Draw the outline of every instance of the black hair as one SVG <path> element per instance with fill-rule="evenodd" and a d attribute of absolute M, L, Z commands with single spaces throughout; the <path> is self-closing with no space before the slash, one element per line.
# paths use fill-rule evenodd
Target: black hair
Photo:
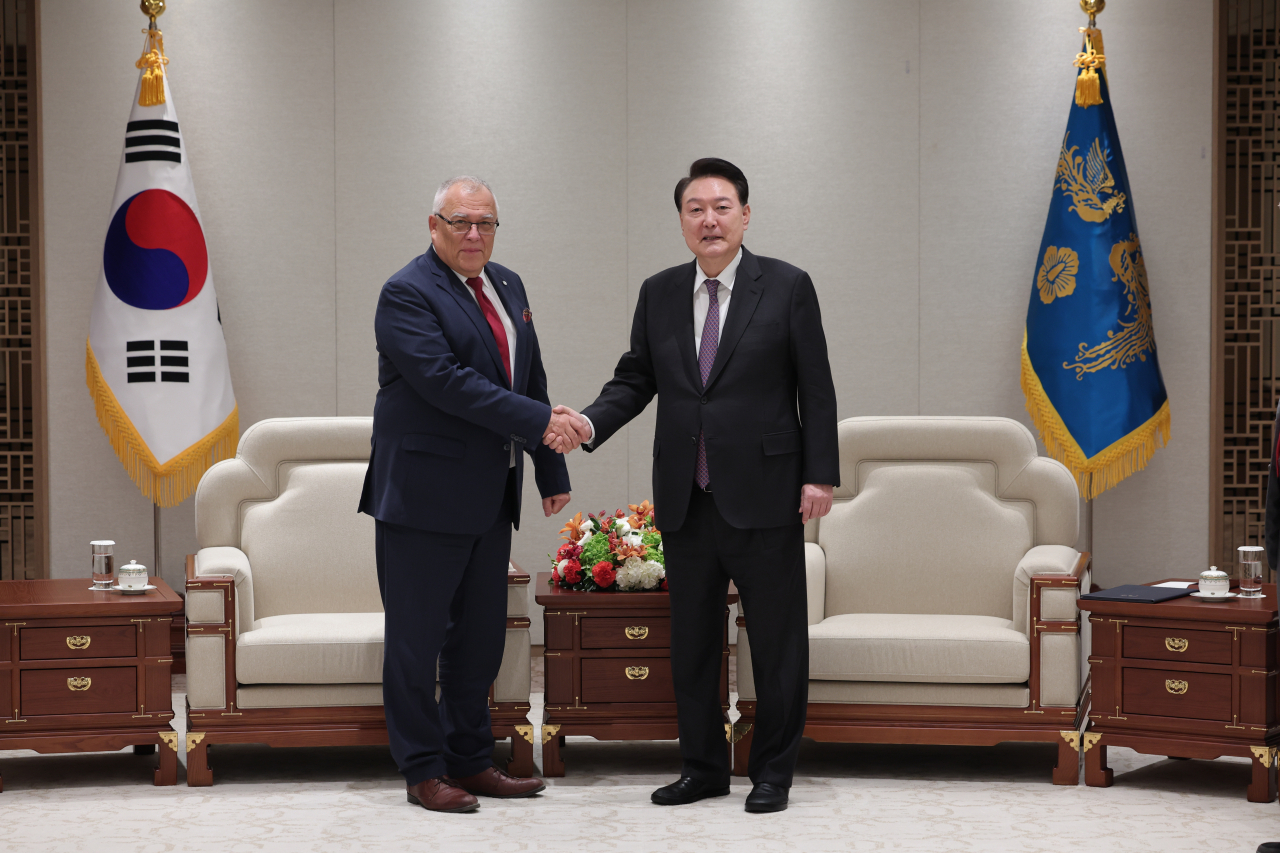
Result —
<path fill-rule="evenodd" d="M 744 174 L 738 167 L 723 159 L 717 158 L 701 158 L 691 164 L 688 175 L 680 179 L 676 186 L 674 194 L 675 204 L 678 210 L 682 210 L 682 197 L 689 184 L 694 180 L 705 177 L 718 177 L 728 181 L 734 185 L 741 205 L 745 207 L 748 202 L 748 183 Z"/>

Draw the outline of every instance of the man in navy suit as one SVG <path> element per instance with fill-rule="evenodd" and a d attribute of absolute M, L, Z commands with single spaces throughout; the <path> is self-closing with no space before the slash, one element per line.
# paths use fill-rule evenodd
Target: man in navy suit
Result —
<path fill-rule="evenodd" d="M 376 561 L 385 612 L 384 703 L 392 753 L 407 783 L 409 801 L 434 811 L 465 812 L 477 808 L 476 796 L 527 797 L 545 788 L 541 780 L 512 778 L 493 766 L 488 691 L 499 670 L 504 649 L 508 566 L 512 528 L 519 525 L 524 453 L 530 453 L 545 515 L 557 514 L 571 499 L 564 458 L 542 442 L 548 432 L 570 430 L 565 415 L 552 413 L 539 347 L 523 283 L 513 271 L 489 261 L 498 224 L 498 206 L 489 185 L 474 177 L 445 180 L 435 196 L 430 224 L 432 247 L 391 277 L 382 288 L 375 319 L 380 388 L 375 403 L 371 457 L 358 510 L 376 518 Z M 437 661 L 441 696 L 436 702 Z"/>
<path fill-rule="evenodd" d="M 651 794 L 657 805 L 678 805 L 729 794 L 729 767 L 719 686 L 724 605 L 729 581 L 735 581 L 750 630 L 752 667 L 759 694 L 748 772 L 754 786 L 744 805 L 749 813 L 785 810 L 806 717 L 809 665 L 803 523 L 827 515 L 840 474 L 835 393 L 815 287 L 808 274 L 786 262 L 753 254 L 742 245 L 751 215 L 746 177 L 736 165 L 715 157 L 695 161 L 673 191 L 682 232 L 695 260 L 650 276 L 639 290 L 628 352 L 619 359 L 614 376 L 581 416 L 562 406 L 555 411 L 576 416 L 575 433 L 545 437 L 549 445 L 568 450 L 581 440 L 588 451 L 600 446 L 658 398 L 652 465 L 657 524 L 662 530 L 671 612 L 671 663 L 683 763 L 681 779 Z"/>

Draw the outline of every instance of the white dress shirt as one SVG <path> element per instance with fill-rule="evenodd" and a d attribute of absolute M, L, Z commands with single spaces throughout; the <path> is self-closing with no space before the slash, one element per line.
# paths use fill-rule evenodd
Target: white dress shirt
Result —
<path fill-rule="evenodd" d="M 486 273 L 482 271 L 480 277 L 482 281 L 482 291 L 493 305 L 506 334 L 508 349 L 509 362 L 511 366 L 511 374 L 508 379 L 513 383 L 516 364 L 515 352 L 516 348 L 516 330 L 503 301 L 498 295 L 492 282 Z M 464 287 L 480 308 L 480 304 L 475 291 L 466 281 L 468 277 L 454 269 L 453 271 L 463 283 Z M 511 444 L 510 467 L 514 467 L 516 459 L 516 449 L 514 440 Z"/>
<path fill-rule="evenodd" d="M 719 318 L 717 346 L 724 329 L 737 271 L 742 258 L 741 246 L 734 258 L 718 276 L 707 276 L 699 264 L 695 264 L 695 274 L 693 282 L 694 348 L 695 359 L 700 352 L 703 331 L 710 306 L 710 295 L 705 283 L 709 278 L 720 282 L 717 291 L 717 301 L 719 308 Z M 583 415 L 591 429 L 591 438 L 585 443 L 594 447 L 595 429 L 589 418 Z"/>

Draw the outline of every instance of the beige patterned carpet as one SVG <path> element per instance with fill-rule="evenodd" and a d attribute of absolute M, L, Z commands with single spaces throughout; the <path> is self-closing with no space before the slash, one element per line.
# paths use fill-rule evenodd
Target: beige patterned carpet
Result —
<path fill-rule="evenodd" d="M 385 748 L 274 749 L 252 746 L 218 748 L 212 755 L 216 785 L 198 790 L 179 786 L 156 789 L 149 784 L 153 758 L 121 753 L 39 756 L 29 752 L 0 752 L 5 791 L 0 796 L 0 851 L 7 853 L 115 853 L 301 851 L 689 851 L 1001 851 L 1135 851 L 1249 851 L 1265 840 L 1280 840 L 1280 806 L 1245 802 L 1250 767 L 1243 760 L 1173 761 L 1113 749 L 1116 784 L 1111 789 L 1061 788 L 1048 783 L 1056 750 L 1046 745 L 1007 745 L 992 749 L 804 744 L 789 811 L 774 815 L 746 815 L 741 808 L 750 784 L 735 779 L 731 796 L 685 807 L 660 808 L 647 801 L 652 789 L 676 779 L 680 765 L 677 743 L 604 743 L 571 738 L 565 752 L 568 773 L 533 800 L 487 801 L 472 815 L 433 815 L 405 803 L 403 785 Z M 183 693 L 174 692 L 175 707 L 183 707 Z"/>

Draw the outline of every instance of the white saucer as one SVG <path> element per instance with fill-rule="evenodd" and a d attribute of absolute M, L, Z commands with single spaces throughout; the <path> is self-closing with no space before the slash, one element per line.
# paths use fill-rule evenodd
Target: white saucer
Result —
<path fill-rule="evenodd" d="M 157 586 L 149 584 L 143 587 L 137 588 L 124 588 L 117 584 L 111 587 L 110 591 L 116 592 L 127 595 L 134 595 L 143 594 L 149 591 L 158 589 Z"/>
<path fill-rule="evenodd" d="M 1225 601 L 1239 596 L 1237 592 L 1230 592 L 1219 595 L 1206 594 L 1197 591 L 1190 593 L 1191 596 L 1207 601 Z"/>

